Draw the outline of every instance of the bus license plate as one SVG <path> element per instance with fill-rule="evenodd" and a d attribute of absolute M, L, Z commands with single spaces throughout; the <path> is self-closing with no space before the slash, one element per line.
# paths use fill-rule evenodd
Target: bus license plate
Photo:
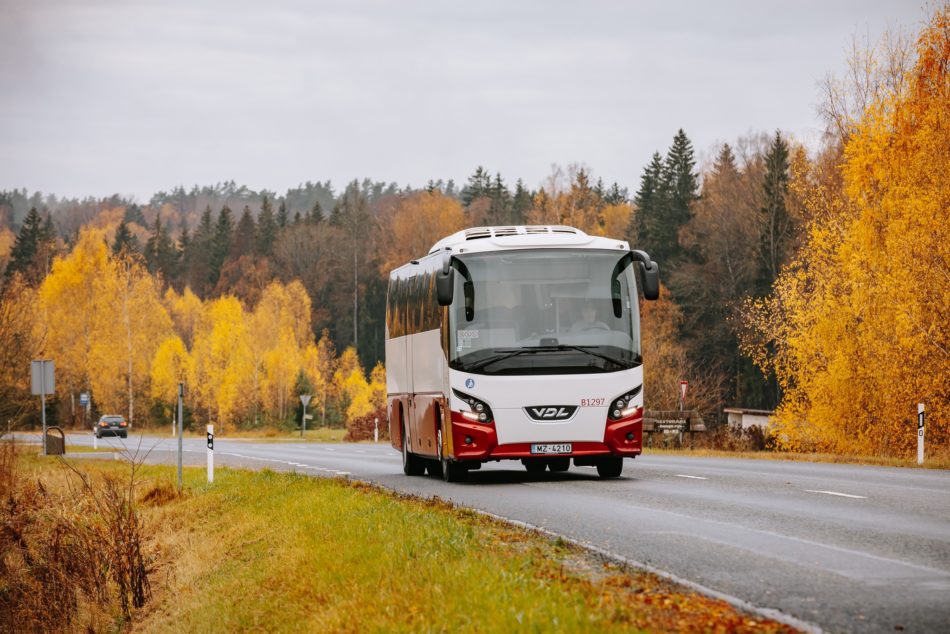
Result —
<path fill-rule="evenodd" d="M 568 454 L 572 452 L 572 444 L 568 443 L 564 443 L 560 444 L 531 444 L 531 454 Z"/>

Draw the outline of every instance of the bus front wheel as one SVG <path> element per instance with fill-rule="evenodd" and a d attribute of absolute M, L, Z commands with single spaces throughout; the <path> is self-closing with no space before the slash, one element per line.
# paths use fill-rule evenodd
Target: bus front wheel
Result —
<path fill-rule="evenodd" d="M 404 474 L 408 476 L 414 476 L 423 475 L 425 471 L 425 465 L 423 461 L 409 450 L 409 439 L 404 426 L 402 429 L 402 461 Z"/>
<path fill-rule="evenodd" d="M 437 442 L 439 453 L 439 460 L 443 479 L 447 482 L 461 482 L 466 480 L 468 475 L 468 471 L 467 467 L 458 462 L 451 460 L 444 455 L 442 440 L 442 433 L 440 429 L 437 433 Z"/>
<path fill-rule="evenodd" d="M 600 459 L 596 466 L 598 474 L 601 478 L 616 478 L 621 475 L 623 467 L 623 458 L 614 456 L 610 456 Z"/>

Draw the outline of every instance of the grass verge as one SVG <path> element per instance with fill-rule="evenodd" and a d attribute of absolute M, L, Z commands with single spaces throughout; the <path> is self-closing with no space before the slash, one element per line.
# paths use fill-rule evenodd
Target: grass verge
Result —
<path fill-rule="evenodd" d="M 138 500 L 144 524 L 153 599 L 134 614 L 131 629 L 153 632 L 206 631 L 465 631 L 685 631 L 706 632 L 789 631 L 788 626 L 735 612 L 727 603 L 686 591 L 652 575 L 605 565 L 579 548 L 441 502 L 408 498 L 359 484 L 287 474 L 218 469 L 214 485 L 205 484 L 203 470 L 187 468 L 185 495 L 175 493 L 171 467 L 140 467 Z M 59 483 L 65 470 L 52 460 L 28 455 L 21 457 L 33 477 Z M 84 461 L 75 468 L 106 476 L 128 470 L 122 463 Z"/>

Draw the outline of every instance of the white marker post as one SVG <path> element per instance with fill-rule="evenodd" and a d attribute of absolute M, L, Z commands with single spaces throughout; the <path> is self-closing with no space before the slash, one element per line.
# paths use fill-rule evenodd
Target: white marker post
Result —
<path fill-rule="evenodd" d="M 179 492 L 181 492 L 183 487 L 182 468 L 183 444 L 183 409 L 184 383 L 180 381 L 178 388 L 178 461 L 177 466 L 178 484 Z"/>
<path fill-rule="evenodd" d="M 311 399 L 311 395 L 307 394 L 301 394 L 299 398 L 302 404 L 302 411 L 301 432 L 300 437 L 303 438 L 305 433 L 306 425 L 306 421 L 308 417 L 306 413 L 306 409 Z"/>
<path fill-rule="evenodd" d="M 378 422 L 378 418 L 377 416 L 374 420 L 374 443 L 378 443 L 379 431 Z"/>
<path fill-rule="evenodd" d="M 924 403 L 918 403 L 917 436 L 917 465 L 923 465 L 924 461 L 924 444 L 925 422 L 925 407 Z"/>
<path fill-rule="evenodd" d="M 207 427 L 207 479 L 208 483 L 213 483 L 214 479 L 214 469 L 213 448 L 214 438 L 213 425 L 209 424 Z"/>

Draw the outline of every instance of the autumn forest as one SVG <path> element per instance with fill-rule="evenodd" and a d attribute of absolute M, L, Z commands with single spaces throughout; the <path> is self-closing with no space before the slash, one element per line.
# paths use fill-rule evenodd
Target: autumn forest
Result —
<path fill-rule="evenodd" d="M 929 442 L 950 446 L 950 8 L 944 6 L 918 34 L 889 33 L 875 42 L 855 42 L 846 77 L 829 77 L 816 89 L 825 135 L 816 147 L 778 131 L 750 132 L 698 155 L 686 130 L 671 130 L 667 148 L 638 148 L 648 166 L 628 184 L 603 182 L 591 166 L 553 166 L 544 182 L 533 184 L 478 166 L 464 184 L 433 179 L 422 187 L 357 179 L 340 187 L 328 181 L 307 182 L 284 192 L 256 191 L 232 182 L 157 192 L 145 204 L 115 196 L 71 200 L 17 189 L 0 192 L 0 422 L 26 428 L 38 422 L 36 401 L 29 393 L 29 359 L 52 358 L 58 367 L 54 419 L 71 426 L 84 423 L 77 395 L 92 394 L 92 413 L 122 413 L 137 427 L 169 425 L 178 382 L 186 382 L 188 419 L 193 428 L 211 421 L 226 431 L 294 427 L 300 419 L 299 394 L 311 394 L 314 424 L 339 427 L 383 413 L 386 392 L 383 351 L 386 284 L 390 269 L 426 253 L 435 240 L 463 228 L 482 225 L 565 224 L 593 234 L 625 239 L 660 263 L 661 300 L 641 304 L 648 409 L 676 408 L 679 378 L 690 380 L 689 405 L 714 424 L 723 420 L 722 408 L 734 406 L 776 410 L 770 445 L 780 449 L 907 456 L 917 441 L 911 432 L 918 402 L 925 402 L 930 413 Z"/>

